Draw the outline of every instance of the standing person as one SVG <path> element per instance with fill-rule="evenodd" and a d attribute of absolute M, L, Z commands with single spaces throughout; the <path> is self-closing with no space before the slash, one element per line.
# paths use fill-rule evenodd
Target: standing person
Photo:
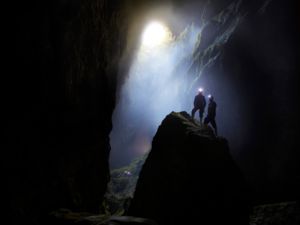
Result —
<path fill-rule="evenodd" d="M 209 100 L 207 115 L 204 121 L 204 124 L 207 125 L 208 123 L 212 123 L 211 124 L 215 131 L 216 136 L 217 134 L 217 126 L 215 121 L 216 111 L 217 104 L 216 103 L 214 100 L 214 97 L 211 95 L 208 96 Z"/>
<path fill-rule="evenodd" d="M 201 87 L 198 91 L 198 94 L 195 96 L 194 101 L 194 107 L 191 114 L 192 114 L 192 118 L 194 119 L 195 112 L 198 110 L 199 110 L 200 123 L 202 123 L 203 115 L 205 109 L 206 103 L 206 102 L 205 98 L 203 94 L 203 90 Z"/>

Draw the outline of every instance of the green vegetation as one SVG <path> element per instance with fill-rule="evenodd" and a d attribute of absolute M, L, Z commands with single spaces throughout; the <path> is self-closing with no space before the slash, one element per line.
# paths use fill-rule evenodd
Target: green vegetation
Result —
<path fill-rule="evenodd" d="M 107 188 L 107 191 L 105 195 L 105 199 L 102 207 L 106 213 L 113 215 L 123 215 L 127 210 L 131 200 L 133 197 L 139 174 L 146 159 L 148 154 L 146 154 L 140 157 L 139 157 L 134 160 L 127 166 L 121 168 L 115 169 L 111 171 L 111 178 Z"/>

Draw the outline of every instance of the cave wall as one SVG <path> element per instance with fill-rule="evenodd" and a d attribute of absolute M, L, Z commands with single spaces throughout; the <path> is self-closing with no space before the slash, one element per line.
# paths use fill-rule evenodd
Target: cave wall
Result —
<path fill-rule="evenodd" d="M 13 2 L 7 7 L 8 16 L 6 33 L 9 37 L 8 44 L 8 65 L 9 73 L 5 82 L 6 86 L 2 91 L 4 97 L 5 131 L 4 154 L 1 161 L 4 173 L 5 202 L 7 206 L 7 215 L 12 224 L 44 224 L 49 213 L 60 208 L 65 208 L 98 214 L 109 177 L 109 134 L 112 128 L 111 118 L 116 99 L 117 78 L 126 73 L 132 56 L 131 50 L 135 45 L 138 27 L 132 34 L 131 41 L 127 41 L 129 25 L 138 20 L 145 10 L 160 1 L 151 2 L 134 0 L 121 1 L 95 0 L 46 0 L 42 1 Z M 123 66 L 120 73 L 120 60 Z"/>
<path fill-rule="evenodd" d="M 244 123 L 247 134 L 240 153 L 236 158 L 256 193 L 256 198 L 260 201 L 278 201 L 294 199 L 300 186 L 299 173 L 299 153 L 295 150 L 299 148 L 298 140 L 299 136 L 298 126 L 299 122 L 299 68 L 296 61 L 299 57 L 299 19 L 296 2 L 292 1 L 273 0 L 266 7 L 260 6 L 250 12 L 224 48 L 222 62 L 223 79 L 230 81 L 235 88 L 235 92 L 238 97 L 236 104 L 242 105 L 245 113 L 234 122 L 238 125 Z"/>
<path fill-rule="evenodd" d="M 10 7 L 14 17 L 9 25 L 13 31 L 13 37 L 10 51 L 13 52 L 6 90 L 5 112 L 8 119 L 6 134 L 5 153 L 2 162 L 5 173 L 5 187 L 9 211 L 8 216 L 12 224 L 40 224 L 48 213 L 59 208 L 67 208 L 76 211 L 99 212 L 100 205 L 109 179 L 109 169 L 108 160 L 110 148 L 109 141 L 109 133 L 112 127 L 111 117 L 115 102 L 115 89 L 118 70 L 118 61 L 124 48 L 126 41 L 127 20 L 124 16 L 125 12 L 121 10 L 121 3 L 116 1 L 95 0 L 81 1 L 28 1 Z"/>

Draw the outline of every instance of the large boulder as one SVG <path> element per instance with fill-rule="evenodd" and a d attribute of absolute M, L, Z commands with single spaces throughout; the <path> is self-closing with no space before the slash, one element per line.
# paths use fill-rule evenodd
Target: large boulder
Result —
<path fill-rule="evenodd" d="M 155 136 L 152 143 L 152 149 L 142 169 L 137 185 L 134 198 L 128 211 L 129 215 L 153 219 L 162 225 L 191 224 L 195 221 L 199 221 L 199 224 L 236 224 L 240 225 L 249 223 L 249 210 L 247 196 L 248 191 L 242 175 L 239 169 L 231 157 L 227 141 L 223 138 L 215 136 L 212 130 L 208 127 L 200 125 L 193 121 L 189 115 L 185 112 L 177 113 L 173 112 L 164 119 Z"/>

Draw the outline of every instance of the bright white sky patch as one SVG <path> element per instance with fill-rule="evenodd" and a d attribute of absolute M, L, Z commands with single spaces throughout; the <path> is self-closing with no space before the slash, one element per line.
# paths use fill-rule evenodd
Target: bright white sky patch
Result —
<path fill-rule="evenodd" d="M 146 28 L 144 31 L 142 38 L 142 43 L 143 47 L 153 48 L 154 47 L 161 45 L 170 41 L 171 39 L 171 34 L 168 28 L 164 25 L 158 22 L 151 22 Z"/>

